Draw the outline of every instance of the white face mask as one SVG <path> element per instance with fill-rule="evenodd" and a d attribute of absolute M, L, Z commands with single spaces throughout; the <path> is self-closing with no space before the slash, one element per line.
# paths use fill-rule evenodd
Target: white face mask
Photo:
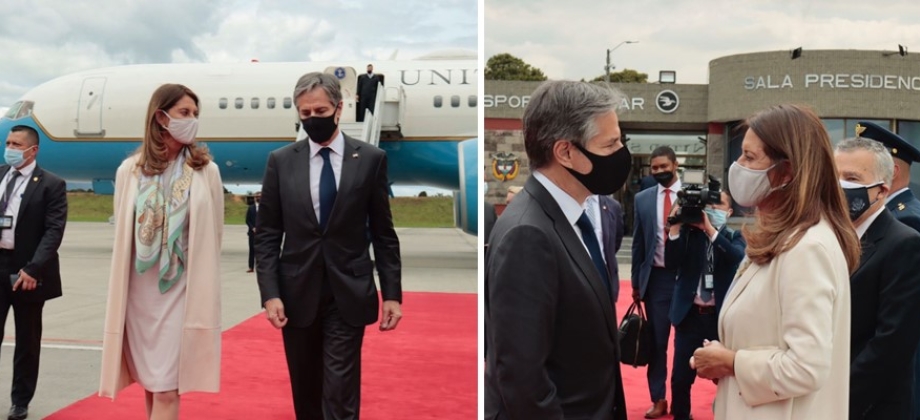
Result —
<path fill-rule="evenodd" d="M 756 206 L 768 195 L 777 189 L 784 187 L 771 188 L 770 181 L 768 175 L 769 170 L 776 166 L 775 164 L 766 169 L 760 170 L 748 169 L 734 161 L 729 170 L 729 187 L 733 198 L 738 205 L 746 207 Z"/>
<path fill-rule="evenodd" d="M 197 118 L 193 117 L 181 119 L 174 119 L 167 114 L 164 110 L 163 113 L 170 121 L 167 127 L 167 130 L 174 139 L 180 143 L 187 145 L 192 143 L 195 139 L 197 134 L 199 122 Z"/>

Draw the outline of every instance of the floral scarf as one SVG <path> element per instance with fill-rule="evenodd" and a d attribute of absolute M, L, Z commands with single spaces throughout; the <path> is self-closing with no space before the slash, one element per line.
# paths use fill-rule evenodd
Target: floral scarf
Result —
<path fill-rule="evenodd" d="M 180 154 L 176 161 L 160 175 L 148 176 L 141 174 L 139 181 L 139 191 L 136 203 L 135 228 L 135 264 L 137 272 L 141 274 L 157 265 L 160 292 L 165 293 L 176 283 L 183 273 L 187 257 L 183 250 L 183 235 L 189 208 L 188 201 L 193 169 L 185 163 L 185 154 Z"/>

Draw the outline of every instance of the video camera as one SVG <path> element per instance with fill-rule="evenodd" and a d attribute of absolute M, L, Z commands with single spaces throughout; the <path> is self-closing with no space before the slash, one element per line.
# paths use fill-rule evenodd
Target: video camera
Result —
<path fill-rule="evenodd" d="M 703 221 L 703 210 L 707 204 L 716 204 L 721 203 L 721 183 L 710 174 L 709 178 L 708 188 L 703 186 L 703 171 L 685 171 L 684 175 L 684 179 L 687 184 L 681 190 L 677 192 L 679 208 L 674 216 L 667 218 L 670 224 L 684 223 L 689 224 L 695 224 Z"/>

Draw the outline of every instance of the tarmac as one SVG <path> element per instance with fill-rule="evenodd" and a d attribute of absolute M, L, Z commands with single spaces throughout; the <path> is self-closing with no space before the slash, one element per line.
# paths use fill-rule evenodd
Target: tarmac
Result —
<path fill-rule="evenodd" d="M 39 378 L 36 394 L 29 408 L 29 419 L 43 418 L 81 399 L 97 394 L 105 307 L 114 231 L 114 226 L 106 223 L 68 222 L 60 251 L 64 296 L 47 302 L 43 314 L 43 340 Z M 396 228 L 401 248 L 403 291 L 416 291 L 456 293 L 477 293 L 477 237 L 453 228 Z M 261 312 L 255 273 L 247 273 L 248 242 L 245 225 L 227 225 L 224 229 L 221 264 L 222 280 L 222 326 L 225 331 Z M 12 360 L 15 329 L 11 310 L 7 318 L 0 354 L 0 416 L 4 416 L 9 407 L 9 396 L 12 377 Z"/>

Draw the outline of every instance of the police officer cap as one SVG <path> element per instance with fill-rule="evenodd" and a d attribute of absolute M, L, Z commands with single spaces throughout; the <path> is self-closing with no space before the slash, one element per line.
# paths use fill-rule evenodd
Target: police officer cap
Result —
<path fill-rule="evenodd" d="M 920 150 L 913 146 L 900 136 L 872 122 L 860 121 L 856 127 L 856 135 L 860 137 L 872 139 L 881 142 L 891 153 L 893 157 L 898 158 L 908 163 L 916 162 L 920 161 Z"/>

